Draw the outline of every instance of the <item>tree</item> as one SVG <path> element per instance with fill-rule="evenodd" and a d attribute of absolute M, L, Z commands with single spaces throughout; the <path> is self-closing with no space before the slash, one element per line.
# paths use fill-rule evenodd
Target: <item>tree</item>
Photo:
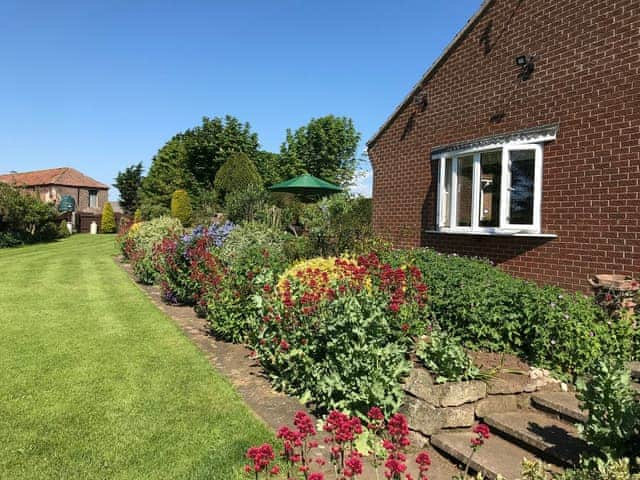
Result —
<path fill-rule="evenodd" d="M 132 215 L 139 206 L 139 200 L 140 190 L 143 178 L 142 174 L 143 168 L 141 161 L 140 163 L 128 167 L 123 171 L 119 171 L 115 179 L 113 186 L 119 190 L 120 194 L 119 202 L 122 208 L 127 215 Z"/>
<path fill-rule="evenodd" d="M 171 216 L 180 220 L 183 226 L 190 226 L 192 215 L 192 208 L 190 198 L 188 192 L 182 189 L 179 189 L 174 192 L 171 199 Z"/>
<path fill-rule="evenodd" d="M 304 171 L 330 182 L 342 185 L 347 185 L 352 182 L 357 164 L 356 151 L 361 135 L 357 132 L 351 119 L 346 117 L 337 117 L 332 114 L 324 117 L 313 119 L 305 126 L 301 127 L 294 132 L 287 130 L 285 142 L 281 145 L 281 152 L 282 162 L 297 173 Z"/>
<path fill-rule="evenodd" d="M 103 207 L 101 219 L 101 233 L 116 233 L 117 229 L 114 212 L 112 206 L 110 202 L 106 202 Z"/>
<path fill-rule="evenodd" d="M 255 162 L 260 154 L 257 134 L 252 133 L 249 123 L 242 123 L 233 116 L 223 118 L 202 118 L 202 124 L 174 136 L 162 147 L 154 157 L 147 176 L 142 183 L 141 194 L 141 208 L 146 219 L 169 213 L 171 194 L 178 189 L 187 190 L 195 206 L 200 204 L 200 197 L 205 196 L 213 189 L 215 177 L 219 169 L 233 152 L 242 152 Z"/>
<path fill-rule="evenodd" d="M 228 194 L 232 192 L 245 189 L 251 185 L 259 186 L 263 186 L 263 180 L 258 171 L 255 165 L 245 153 L 236 153 L 227 160 L 217 172 L 214 183 L 214 187 L 221 199 L 225 199 Z"/>

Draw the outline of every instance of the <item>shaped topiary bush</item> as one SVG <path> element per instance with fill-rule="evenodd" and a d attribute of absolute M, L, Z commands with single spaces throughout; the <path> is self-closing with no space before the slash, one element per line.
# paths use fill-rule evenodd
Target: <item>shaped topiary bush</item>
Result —
<path fill-rule="evenodd" d="M 116 233 L 117 229 L 114 212 L 110 202 L 106 202 L 103 208 L 101 219 L 101 233 Z"/>
<path fill-rule="evenodd" d="M 183 226 L 188 226 L 191 224 L 192 214 L 192 208 L 190 198 L 188 192 L 182 189 L 179 189 L 174 192 L 171 199 L 171 216 L 180 220 Z"/>
<path fill-rule="evenodd" d="M 262 186 L 264 182 L 255 165 L 245 153 L 236 153 L 231 155 L 227 161 L 222 165 L 216 174 L 214 182 L 214 187 L 220 198 L 224 200 L 229 193 L 245 189 L 251 185 L 255 185 Z"/>

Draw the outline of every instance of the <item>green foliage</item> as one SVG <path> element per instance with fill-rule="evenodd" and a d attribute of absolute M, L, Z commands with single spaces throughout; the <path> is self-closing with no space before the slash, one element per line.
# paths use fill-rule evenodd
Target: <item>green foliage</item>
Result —
<path fill-rule="evenodd" d="M 553 475 L 546 472 L 545 465 L 538 461 L 530 461 L 524 458 L 522 468 L 522 480 L 640 480 L 640 474 L 633 474 L 631 471 L 631 463 L 628 458 L 615 459 L 610 457 L 604 459 L 598 458 L 588 458 L 582 459 L 579 466 L 575 469 L 569 469 L 562 473 Z"/>
<path fill-rule="evenodd" d="M 188 190 L 195 206 L 200 204 L 199 197 L 212 190 L 216 174 L 224 162 L 234 153 L 243 152 L 253 161 L 257 161 L 259 153 L 258 136 L 252 132 L 248 123 L 242 123 L 231 115 L 224 118 L 203 118 L 202 124 L 175 135 L 155 155 L 148 173 L 142 184 L 141 193 L 142 210 L 145 218 L 152 218 L 169 212 L 171 194 L 178 189 Z"/>
<path fill-rule="evenodd" d="M 220 168 L 216 174 L 214 184 L 215 190 L 220 197 L 226 200 L 227 195 L 233 192 L 245 189 L 251 186 L 263 186 L 263 181 L 255 165 L 245 153 L 233 153 L 229 158 Z"/>
<path fill-rule="evenodd" d="M 348 194 L 337 194 L 307 206 L 304 210 L 301 220 L 310 241 L 317 254 L 322 255 L 338 256 L 370 238 L 372 234 L 371 211 L 371 200 L 361 197 L 353 197 Z"/>
<path fill-rule="evenodd" d="M 133 220 L 134 223 L 138 223 L 142 221 L 142 212 L 140 208 L 137 208 L 135 211 L 134 215 Z"/>
<path fill-rule="evenodd" d="M 45 203 L 36 197 L 10 185 L 0 182 L 0 248 L 15 246 L 25 243 L 31 243 L 54 240 L 58 235 L 57 212 L 53 206 Z"/>
<path fill-rule="evenodd" d="M 269 194 L 261 185 L 255 184 L 248 184 L 245 188 L 230 192 L 226 197 L 225 203 L 227 216 L 232 222 L 237 223 L 248 221 L 252 222 L 265 214 L 269 200 Z"/>
<path fill-rule="evenodd" d="M 117 188 L 120 194 L 119 200 L 122 208 L 126 215 L 131 215 L 138 210 L 140 200 L 139 196 L 143 178 L 142 174 L 143 170 L 142 162 L 128 167 L 123 171 L 119 171 L 117 175 L 113 186 Z"/>
<path fill-rule="evenodd" d="M 116 223 L 115 216 L 111 203 L 107 201 L 103 207 L 101 218 L 101 224 L 100 231 L 105 234 L 114 233 L 117 231 L 117 227 Z"/>
<path fill-rule="evenodd" d="M 161 244 L 164 239 L 183 232 L 183 228 L 180 220 L 164 216 L 149 221 L 134 225 L 124 236 L 122 244 L 123 252 L 124 257 L 130 261 L 136 278 L 142 283 L 151 284 L 156 280 L 157 274 L 153 261 L 153 256 L 154 248 Z"/>
<path fill-rule="evenodd" d="M 604 457 L 609 456 L 616 458 L 627 456 L 634 458 L 640 456 L 640 404 L 635 398 L 635 393 L 631 386 L 630 371 L 626 369 L 620 360 L 611 358 L 599 361 L 590 373 L 590 379 L 580 386 L 578 395 L 584 409 L 589 411 L 589 418 L 585 425 L 579 427 L 585 440 Z"/>
<path fill-rule="evenodd" d="M 415 264 L 421 269 L 430 288 L 430 306 L 441 327 L 449 334 L 459 337 L 468 348 L 515 353 L 538 365 L 572 376 L 584 373 L 600 358 L 606 355 L 614 355 L 626 359 L 630 358 L 631 326 L 629 321 L 610 321 L 605 312 L 596 305 L 593 299 L 579 294 L 572 294 L 555 287 L 539 287 L 532 283 L 517 279 L 481 260 L 443 255 L 429 249 L 391 252 L 387 257 L 392 264 Z"/>
<path fill-rule="evenodd" d="M 69 237 L 71 234 L 68 229 L 67 226 L 67 222 L 64 218 L 63 220 L 61 220 L 58 226 L 58 238 L 61 238 L 60 239 Z"/>
<path fill-rule="evenodd" d="M 422 338 L 417 342 L 415 352 L 417 357 L 424 365 L 424 366 L 436 376 L 436 383 L 453 382 L 458 381 L 471 380 L 480 377 L 480 370 L 473 363 L 470 357 L 463 348 L 459 339 L 447 334 L 438 328 L 433 328 L 426 338 Z"/>
<path fill-rule="evenodd" d="M 192 208 L 190 198 L 188 192 L 185 190 L 179 189 L 173 193 L 171 201 L 171 217 L 179 219 L 184 227 L 191 225 L 192 213 Z"/>
<path fill-rule="evenodd" d="M 219 337 L 233 341 L 246 341 L 250 333 L 256 330 L 259 319 L 259 293 L 266 284 L 274 284 L 279 274 L 283 272 L 288 262 L 286 244 L 291 236 L 258 223 L 248 223 L 232 230 L 219 252 L 219 256 L 227 269 L 227 274 L 220 285 L 208 293 L 207 316 L 212 329 Z"/>
<path fill-rule="evenodd" d="M 337 259 L 314 259 L 293 267 L 275 288 L 268 288 L 261 297 L 263 315 L 257 337 L 253 341 L 262 364 L 277 387 L 312 402 L 322 410 L 335 408 L 364 416 L 371 405 L 379 406 L 388 414 L 396 412 L 403 398 L 401 380 L 411 368 L 408 358 L 412 335 L 424 331 L 428 308 L 423 302 L 424 285 L 419 281 L 419 273 L 411 269 L 390 269 L 378 262 L 376 256 L 369 256 L 356 262 Z M 402 295 L 402 303 L 397 303 L 397 295 Z"/>
<path fill-rule="evenodd" d="M 282 163 L 290 168 L 291 173 L 299 174 L 305 171 L 327 181 L 341 185 L 349 184 L 353 179 L 357 162 L 355 154 L 361 136 L 355 129 L 353 122 L 350 118 L 327 115 L 327 116 L 311 120 L 307 125 L 299 128 L 294 132 L 287 130 L 285 142 L 281 146 Z"/>

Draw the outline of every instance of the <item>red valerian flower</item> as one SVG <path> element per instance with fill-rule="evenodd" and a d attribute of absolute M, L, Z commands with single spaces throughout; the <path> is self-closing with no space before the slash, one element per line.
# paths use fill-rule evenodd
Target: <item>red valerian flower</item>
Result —
<path fill-rule="evenodd" d="M 347 477 L 353 477 L 357 475 L 361 475 L 363 472 L 363 464 L 359 453 L 353 450 L 348 457 L 345 462 L 345 466 L 344 475 Z"/>
<path fill-rule="evenodd" d="M 283 338 L 280 342 L 280 348 L 284 351 L 288 351 L 290 347 L 289 343 L 284 339 Z"/>
<path fill-rule="evenodd" d="M 298 411 L 295 415 L 294 424 L 297 428 L 302 438 L 307 438 L 308 436 L 312 436 L 317 433 L 314 425 L 312 420 L 306 412 L 302 411 Z"/>
<path fill-rule="evenodd" d="M 384 415 L 382 411 L 379 407 L 372 407 L 371 408 L 367 414 L 367 417 L 371 420 L 380 421 L 384 420 Z"/>
<path fill-rule="evenodd" d="M 485 439 L 489 439 L 490 437 L 490 431 L 489 426 L 483 423 L 480 423 L 474 426 L 472 431 L 480 435 Z"/>
<path fill-rule="evenodd" d="M 325 480 L 324 474 L 317 472 L 315 472 L 310 474 L 308 480 Z"/>
<path fill-rule="evenodd" d="M 249 465 L 245 466 L 245 470 L 248 472 L 252 471 L 256 472 L 260 472 L 266 469 L 275 458 L 275 455 L 272 446 L 266 443 L 257 447 L 252 447 L 247 450 L 246 456 L 253 461 L 253 468 Z"/>

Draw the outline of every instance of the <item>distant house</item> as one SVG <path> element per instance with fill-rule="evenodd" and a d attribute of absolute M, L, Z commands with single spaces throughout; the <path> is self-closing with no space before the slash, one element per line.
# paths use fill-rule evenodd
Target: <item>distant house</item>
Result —
<path fill-rule="evenodd" d="M 636 0 L 563 0 L 487 0 L 368 142 L 368 153 L 373 169 L 373 219 L 375 231 L 402 246 L 430 246 L 443 252 L 488 257 L 507 271 L 527 279 L 580 290 L 588 289 L 587 276 L 601 273 L 638 274 L 640 266 L 640 1 Z"/>
<path fill-rule="evenodd" d="M 81 212 L 100 214 L 104 205 L 108 200 L 108 186 L 91 178 L 72 168 L 64 167 L 27 172 L 18 172 L 0 175 L 0 182 L 11 184 L 36 194 L 43 201 L 58 204 L 63 196 L 70 196 L 76 201 L 76 211 Z"/>

